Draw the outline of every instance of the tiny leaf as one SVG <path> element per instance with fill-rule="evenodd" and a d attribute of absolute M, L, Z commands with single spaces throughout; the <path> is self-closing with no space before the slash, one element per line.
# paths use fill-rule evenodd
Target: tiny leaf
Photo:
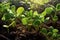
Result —
<path fill-rule="evenodd" d="M 47 14 L 50 14 L 53 10 L 53 8 L 51 7 L 47 7 L 45 10 Z"/>
<path fill-rule="evenodd" d="M 17 18 L 19 16 L 23 13 L 24 9 L 23 7 L 19 7 L 17 10 Z"/>
<path fill-rule="evenodd" d="M 55 22 L 58 20 L 58 16 L 55 16 L 51 19 Z"/>
<path fill-rule="evenodd" d="M 58 29 L 53 29 L 53 33 L 57 33 L 58 31 Z"/>
<path fill-rule="evenodd" d="M 27 25 L 28 23 L 28 18 L 22 18 L 22 20 L 21 20 L 23 25 Z"/>
<path fill-rule="evenodd" d="M 41 32 L 46 34 L 47 33 L 47 29 L 46 28 L 42 28 Z"/>
<path fill-rule="evenodd" d="M 34 18 L 36 16 L 38 16 L 38 12 L 36 11 L 35 10 L 33 14 Z"/>
<path fill-rule="evenodd" d="M 59 11 L 60 11 L 60 4 L 59 2 L 56 6 L 56 10 Z"/>

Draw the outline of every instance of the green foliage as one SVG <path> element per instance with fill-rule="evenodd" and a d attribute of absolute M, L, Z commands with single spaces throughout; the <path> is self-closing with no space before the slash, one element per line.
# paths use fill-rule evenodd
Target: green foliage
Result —
<path fill-rule="evenodd" d="M 3 15 L 2 20 L 6 21 L 7 20 L 11 19 L 15 16 L 14 15 L 10 13 L 7 13 Z"/>
<path fill-rule="evenodd" d="M 52 32 L 48 32 L 47 34 L 50 38 L 51 37 L 53 33 Z"/>
<path fill-rule="evenodd" d="M 25 13 L 24 14 L 28 17 L 33 17 L 33 10 L 29 10 L 31 11 L 25 11 Z"/>
<path fill-rule="evenodd" d="M 23 13 L 24 9 L 23 7 L 19 7 L 17 10 L 17 17 L 18 17 Z"/>
<path fill-rule="evenodd" d="M 60 34 L 58 32 L 60 31 L 57 29 L 55 29 L 51 26 L 50 26 L 48 31 L 46 28 L 43 28 L 39 31 L 42 33 L 49 37 L 50 37 L 54 40 L 54 39 L 58 39 L 60 37 L 58 35 Z"/>
<path fill-rule="evenodd" d="M 5 3 L 3 2 L 0 4 L 0 9 L 2 9 L 0 11 L 1 14 L 4 14 L 1 16 L 2 18 L 1 19 L 2 21 L 5 21 L 8 22 L 8 24 L 7 25 L 3 25 L 3 27 L 6 27 L 7 28 L 11 27 L 8 25 L 9 23 L 11 26 L 14 25 L 15 22 L 13 24 L 13 21 L 15 16 L 15 6 L 10 6 L 10 3 Z M 11 23 L 11 24 L 10 23 Z"/>
<path fill-rule="evenodd" d="M 47 34 L 47 29 L 46 28 L 42 28 L 41 31 L 43 33 Z"/>
<path fill-rule="evenodd" d="M 45 11 L 43 11 L 40 15 L 40 17 L 42 17 L 46 16 L 47 12 Z"/>
<path fill-rule="evenodd" d="M 56 6 L 56 10 L 59 11 L 60 11 L 60 4 L 59 2 Z"/>
<path fill-rule="evenodd" d="M 36 26 L 38 26 L 40 23 L 41 22 L 37 19 L 33 21 L 33 25 Z"/>
<path fill-rule="evenodd" d="M 54 9 L 51 7 L 47 7 L 45 10 L 47 14 L 50 14 Z"/>
<path fill-rule="evenodd" d="M 38 12 L 36 11 L 35 10 L 33 14 L 34 18 L 36 16 L 38 16 Z"/>
<path fill-rule="evenodd" d="M 30 10 L 28 15 L 32 17 L 33 15 L 33 10 Z"/>
<path fill-rule="evenodd" d="M 55 16 L 51 19 L 55 22 L 58 20 L 58 16 Z"/>
<path fill-rule="evenodd" d="M 11 10 L 14 14 L 15 13 L 16 9 L 15 5 L 13 5 L 11 6 Z"/>
<path fill-rule="evenodd" d="M 54 28 L 53 33 L 57 33 L 58 31 L 59 30 L 55 29 Z"/>
<path fill-rule="evenodd" d="M 28 23 L 28 18 L 22 18 L 22 21 L 23 25 L 27 25 Z"/>
<path fill-rule="evenodd" d="M 52 37 L 54 39 L 54 38 L 57 38 L 60 37 L 59 35 L 60 35 L 58 32 L 60 31 L 58 29 L 54 29 L 52 26 L 48 27 L 48 29 L 47 28 L 44 28 L 42 27 L 43 25 L 41 26 L 41 24 L 44 24 L 46 21 L 50 21 L 50 18 L 51 18 L 51 21 L 53 21 L 53 22 L 57 22 L 58 19 L 58 16 L 57 16 L 57 11 L 59 11 L 60 10 L 60 4 L 57 4 L 56 7 L 53 6 L 53 7 L 51 6 L 51 7 L 47 7 L 47 8 L 45 8 L 45 10 L 42 13 L 38 13 L 38 11 L 33 11 L 33 10 L 30 10 L 28 11 L 24 9 L 23 7 L 19 7 L 19 8 L 17 8 L 17 11 L 15 5 L 10 5 L 10 3 L 2 3 L 0 4 L 0 12 L 3 15 L 1 16 L 2 18 L 1 18 L 2 21 L 6 21 L 8 24 L 5 25 L 4 23 L 3 27 L 9 28 L 9 27 L 15 27 L 17 24 L 16 24 L 16 20 L 20 21 L 22 25 L 26 26 L 29 29 L 33 26 L 35 28 L 35 30 L 37 30 L 37 31 L 40 30 L 40 32 L 41 32 L 49 37 Z M 40 30 L 40 26 L 42 29 Z M 47 15 L 50 15 L 47 17 Z M 48 1 L 48 0 L 45 0 Z M 53 12 L 53 14 L 52 13 Z M 55 14 L 53 15 L 53 14 Z M 27 0 L 26 0 L 27 1 Z M 41 1 L 42 1 L 42 0 Z M 46 3 L 46 2 L 45 3 Z M 44 4 L 44 3 L 43 3 Z M 19 19 L 19 20 L 18 20 Z"/>
<path fill-rule="evenodd" d="M 10 3 L 6 3 L 2 2 L 1 4 L 0 2 L 0 19 L 5 12 L 6 14 L 6 10 L 10 8 Z"/>
<path fill-rule="evenodd" d="M 0 12 L 4 12 L 5 10 L 10 8 L 10 3 L 6 3 L 2 2 L 0 5 L 0 10 L 1 8 Z"/>
<path fill-rule="evenodd" d="M 51 25 L 49 28 L 50 33 L 51 31 L 52 33 L 53 28 L 54 29 Z"/>

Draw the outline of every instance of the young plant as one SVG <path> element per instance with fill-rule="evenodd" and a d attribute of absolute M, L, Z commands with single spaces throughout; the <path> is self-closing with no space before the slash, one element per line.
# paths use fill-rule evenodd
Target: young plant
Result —
<path fill-rule="evenodd" d="M 1 9 L 4 11 L 0 11 L 2 13 L 3 13 L 1 20 L 7 22 L 5 26 L 5 24 L 2 26 L 7 28 L 11 27 L 15 27 L 16 25 L 16 19 L 20 17 L 20 16 L 24 10 L 24 8 L 23 7 L 19 7 L 17 10 L 17 11 L 16 13 L 16 8 L 13 4 L 11 7 L 9 3 L 4 3 L 6 4 L 2 3 L 1 4 Z M 4 4 L 4 5 L 3 6 L 3 4 Z M 5 13 L 4 14 L 4 12 L 5 12 Z"/>
<path fill-rule="evenodd" d="M 48 39 L 53 40 L 58 40 L 60 36 L 59 32 L 58 34 L 59 30 L 57 29 L 55 29 L 51 26 L 50 26 L 48 31 L 46 28 L 43 28 L 39 31 L 43 34 L 44 34 L 45 37 L 46 35 L 47 40 L 50 40 Z M 58 37 L 58 35 L 59 35 L 59 36 Z"/>
<path fill-rule="evenodd" d="M 60 11 L 60 4 L 59 2 L 56 6 L 56 11 Z"/>
<path fill-rule="evenodd" d="M 45 20 L 45 15 L 46 17 L 47 13 L 50 13 L 54 10 L 53 9 L 52 7 L 49 7 L 47 8 L 40 14 L 36 11 L 33 12 L 32 10 L 28 11 L 27 10 L 24 14 L 23 13 L 24 17 L 22 17 L 22 21 L 23 25 L 31 26 L 35 26 L 33 27 L 37 30 L 39 30 L 39 26 L 42 22 L 43 24 Z M 49 9 L 48 10 L 48 8 L 49 8 Z M 29 27 L 28 26 L 28 28 L 29 28 Z"/>

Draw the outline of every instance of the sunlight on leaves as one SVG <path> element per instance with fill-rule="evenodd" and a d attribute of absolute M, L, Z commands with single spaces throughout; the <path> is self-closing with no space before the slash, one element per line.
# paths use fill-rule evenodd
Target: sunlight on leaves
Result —
<path fill-rule="evenodd" d="M 50 1 L 52 0 L 31 0 L 31 2 L 42 5 L 44 5 L 44 4 L 49 2 Z"/>
<path fill-rule="evenodd" d="M 17 16 L 20 16 L 24 10 L 24 8 L 23 7 L 19 7 L 17 10 Z"/>

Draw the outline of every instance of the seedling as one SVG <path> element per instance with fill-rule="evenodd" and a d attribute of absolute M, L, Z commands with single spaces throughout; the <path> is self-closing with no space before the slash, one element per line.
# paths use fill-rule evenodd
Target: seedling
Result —
<path fill-rule="evenodd" d="M 59 2 L 56 6 L 56 11 L 60 11 L 60 4 Z"/>
<path fill-rule="evenodd" d="M 46 36 L 47 40 L 49 40 L 49 38 L 53 40 L 58 40 L 59 38 L 58 34 L 59 35 L 58 31 L 59 33 L 59 30 L 58 29 L 54 29 L 51 25 L 48 31 L 46 28 L 43 28 L 39 31 L 42 33 Z M 48 38 L 47 39 L 47 37 L 48 37 Z"/>

